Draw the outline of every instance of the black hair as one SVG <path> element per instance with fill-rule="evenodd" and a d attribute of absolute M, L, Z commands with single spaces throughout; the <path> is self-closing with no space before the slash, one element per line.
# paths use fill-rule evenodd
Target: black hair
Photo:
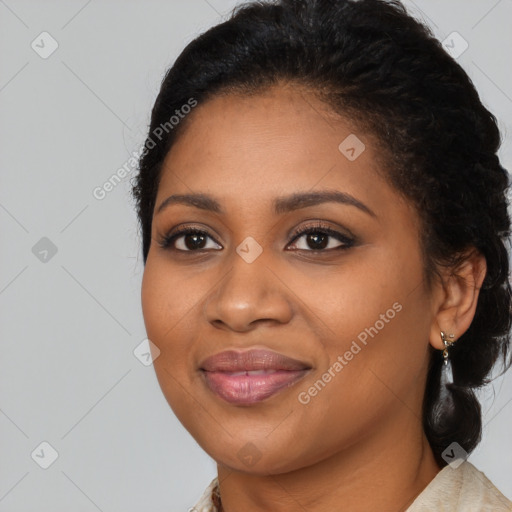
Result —
<path fill-rule="evenodd" d="M 465 259 L 467 249 L 476 249 L 486 257 L 487 272 L 479 294 L 475 316 L 469 328 L 450 349 L 454 381 L 445 387 L 441 382 L 442 352 L 432 348 L 423 405 L 423 427 L 439 466 L 447 465 L 441 453 L 455 440 L 470 454 L 480 440 L 482 428 L 481 410 L 474 391 L 490 381 L 489 377 L 500 355 L 505 368 L 510 367 L 511 286 L 508 278 L 510 222 L 507 207 L 508 172 L 501 165 L 497 154 L 501 141 L 496 119 L 483 105 L 472 82 L 464 70 L 446 51 L 427 26 L 409 15 L 398 0 L 281 0 L 248 2 L 235 8 L 230 18 L 207 31 L 188 44 L 164 77 L 151 117 L 148 136 L 133 186 L 142 237 L 142 250 L 145 265 L 151 241 L 152 218 L 163 159 L 195 113 L 169 129 L 169 118 L 192 100 L 201 104 L 218 94 L 253 94 L 285 82 L 309 89 L 333 111 L 375 137 L 381 149 L 386 178 L 395 189 L 415 206 L 421 219 L 421 238 L 426 282 L 430 285 L 443 264 L 454 268 Z M 162 126 L 168 126 L 163 135 L 156 142 L 152 134 Z"/>

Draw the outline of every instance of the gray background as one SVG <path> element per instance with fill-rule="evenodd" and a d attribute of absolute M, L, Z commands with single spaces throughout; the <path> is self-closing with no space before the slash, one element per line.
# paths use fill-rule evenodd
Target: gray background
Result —
<path fill-rule="evenodd" d="M 151 365 L 145 366 L 132 352 L 146 338 L 140 304 L 140 286 L 143 268 L 139 248 L 140 241 L 127 178 L 101 200 L 95 198 L 92 191 L 111 177 L 143 143 L 150 111 L 164 72 L 188 41 L 219 20 L 236 4 L 235 0 L 145 1 L 56 0 L 50 1 L 0 0 L 0 160 L 1 176 L 0 199 L 0 304 L 1 320 L 0 401 L 0 511 L 162 511 L 180 512 L 192 506 L 215 474 L 215 466 L 175 418 L 161 392 Z M 512 170 L 512 86 L 509 56 L 512 48 L 512 0 L 408 0 L 406 5 L 431 26 L 441 41 L 456 30 L 470 45 L 458 59 L 475 83 L 487 107 L 497 116 L 505 139 L 500 154 L 505 166 Z M 484 392 L 484 441 L 469 459 L 512 499 L 512 372 Z M 48 52 L 52 43 L 42 32 L 46 30 L 59 45 L 56 51 L 45 59 L 30 46 L 34 40 L 40 52 Z M 47 470 L 39 466 L 52 461 L 45 440 L 58 452 L 58 458 Z"/>

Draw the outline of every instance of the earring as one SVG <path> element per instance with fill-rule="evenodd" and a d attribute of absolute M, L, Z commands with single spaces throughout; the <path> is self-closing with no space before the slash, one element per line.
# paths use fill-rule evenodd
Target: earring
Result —
<path fill-rule="evenodd" d="M 444 332 L 440 330 L 440 334 L 443 342 L 445 346 L 442 353 L 444 360 L 444 364 L 447 365 L 448 363 L 448 359 L 449 355 L 448 351 L 450 347 L 456 340 L 452 339 L 454 338 L 454 334 L 449 334 L 449 336 L 450 340 L 447 340 Z"/>
<path fill-rule="evenodd" d="M 452 364 L 448 365 L 449 351 L 450 346 L 455 342 L 453 333 L 448 335 L 449 339 L 446 339 L 445 333 L 441 330 L 441 338 L 445 346 L 442 352 L 444 363 L 442 367 L 441 378 L 442 390 L 441 392 L 443 397 L 447 392 L 447 386 L 453 383 L 453 377 Z"/>

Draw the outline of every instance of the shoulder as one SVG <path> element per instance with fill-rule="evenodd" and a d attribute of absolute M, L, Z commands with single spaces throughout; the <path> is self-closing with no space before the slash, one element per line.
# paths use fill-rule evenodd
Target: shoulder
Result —
<path fill-rule="evenodd" d="M 414 501 L 406 512 L 512 512 L 512 501 L 508 500 L 492 483 L 485 475 L 469 462 L 465 461 L 456 468 L 449 466 L 444 467 Z M 218 480 L 216 476 L 204 491 L 198 502 L 188 512 L 218 512 L 211 495 L 218 489 Z"/>
<path fill-rule="evenodd" d="M 214 491 L 218 488 L 218 477 L 215 477 L 207 487 L 201 496 L 198 502 L 193 507 L 189 509 L 189 512 L 218 512 L 216 507 L 212 499 L 212 495 Z"/>
<path fill-rule="evenodd" d="M 428 512 L 432 511 L 447 512 L 512 512 L 512 502 L 505 497 L 493 484 L 487 477 L 468 461 L 464 461 L 458 467 L 445 466 L 415 500 L 406 512 Z"/>

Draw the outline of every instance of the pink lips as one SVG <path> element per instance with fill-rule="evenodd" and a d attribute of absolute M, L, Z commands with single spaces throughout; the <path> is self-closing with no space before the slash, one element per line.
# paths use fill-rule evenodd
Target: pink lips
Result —
<path fill-rule="evenodd" d="M 228 402 L 239 405 L 249 405 L 263 400 L 273 395 L 282 389 L 290 387 L 303 377 L 312 368 L 308 364 L 272 351 L 261 349 L 255 349 L 245 352 L 239 352 L 232 350 L 219 353 L 204 360 L 200 365 L 206 384 L 209 389 Z"/>

